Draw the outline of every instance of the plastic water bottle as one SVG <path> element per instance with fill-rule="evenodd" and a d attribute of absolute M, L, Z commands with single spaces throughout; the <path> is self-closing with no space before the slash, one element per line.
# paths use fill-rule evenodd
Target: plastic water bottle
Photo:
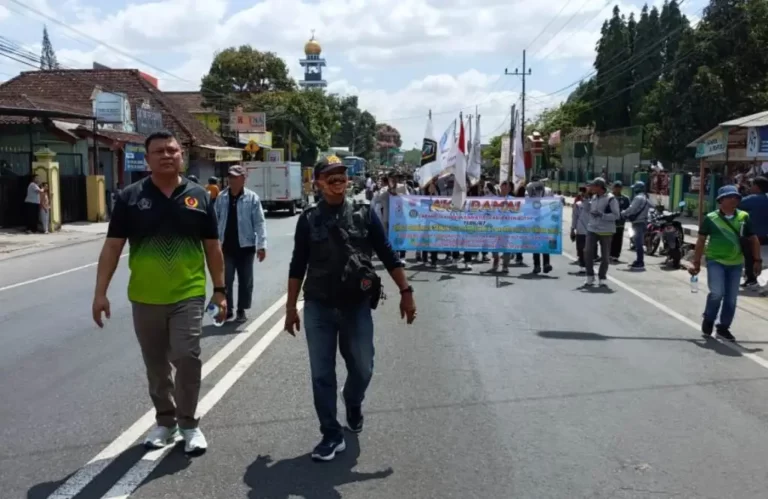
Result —
<path fill-rule="evenodd" d="M 692 275 L 690 279 L 691 293 L 698 293 L 699 289 L 699 282 L 698 275 Z"/>
<path fill-rule="evenodd" d="M 757 278 L 757 282 L 759 287 L 765 287 L 768 282 L 768 274 L 764 270 Z"/>
<path fill-rule="evenodd" d="M 222 309 L 216 304 L 210 301 L 206 309 L 206 314 L 208 314 L 212 321 L 212 322 L 215 327 L 221 327 L 226 321 L 218 321 L 218 317 Z"/>

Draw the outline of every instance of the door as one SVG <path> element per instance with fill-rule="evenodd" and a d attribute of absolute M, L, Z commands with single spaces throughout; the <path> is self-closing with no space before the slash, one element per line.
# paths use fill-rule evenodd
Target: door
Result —
<path fill-rule="evenodd" d="M 281 165 L 279 166 L 274 166 L 270 167 L 270 190 L 274 200 L 286 201 L 291 199 L 289 182 L 288 165 Z"/>
<path fill-rule="evenodd" d="M 268 182 L 267 174 L 268 172 L 268 168 L 263 166 L 255 166 L 257 165 L 250 166 L 246 165 L 247 175 L 246 186 L 257 194 L 261 200 L 270 200 L 267 190 Z"/>

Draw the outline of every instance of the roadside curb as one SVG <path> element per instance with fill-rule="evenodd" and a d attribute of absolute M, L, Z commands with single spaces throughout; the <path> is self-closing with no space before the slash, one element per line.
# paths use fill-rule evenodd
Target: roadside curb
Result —
<path fill-rule="evenodd" d="M 33 254 L 42 254 L 53 250 L 75 246 L 91 242 L 103 238 L 106 234 L 95 234 L 91 237 L 86 238 L 51 246 L 44 246 L 38 243 L 23 246 L 6 253 L 0 253 L 0 262 L 11 260 Z"/>

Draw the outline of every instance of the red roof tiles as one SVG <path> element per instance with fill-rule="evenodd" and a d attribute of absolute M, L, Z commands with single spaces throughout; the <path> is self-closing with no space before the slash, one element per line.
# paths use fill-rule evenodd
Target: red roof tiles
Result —
<path fill-rule="evenodd" d="M 38 106 L 48 106 L 53 109 L 88 114 L 92 114 L 92 104 L 91 97 L 96 86 L 100 86 L 103 91 L 125 93 L 130 101 L 132 117 L 136 117 L 136 108 L 147 99 L 153 108 L 162 112 L 164 126 L 176 135 L 184 145 L 225 145 L 224 141 L 201 123 L 185 109 L 179 106 L 141 76 L 140 71 L 133 69 L 105 69 L 68 70 L 36 71 L 24 72 L 0 85 L 0 101 L 9 106 L 29 107 L 29 101 Z M 62 108 L 65 102 L 67 109 Z"/>

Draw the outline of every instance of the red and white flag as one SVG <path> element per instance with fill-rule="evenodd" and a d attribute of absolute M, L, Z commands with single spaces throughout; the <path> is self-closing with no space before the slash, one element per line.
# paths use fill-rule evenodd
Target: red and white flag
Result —
<path fill-rule="evenodd" d="M 454 146 L 455 161 L 454 174 L 454 186 L 452 198 L 452 206 L 458 209 L 462 208 L 466 199 L 467 189 L 466 168 L 467 170 L 466 145 L 465 130 L 463 120 L 461 122 L 458 138 Z"/>

